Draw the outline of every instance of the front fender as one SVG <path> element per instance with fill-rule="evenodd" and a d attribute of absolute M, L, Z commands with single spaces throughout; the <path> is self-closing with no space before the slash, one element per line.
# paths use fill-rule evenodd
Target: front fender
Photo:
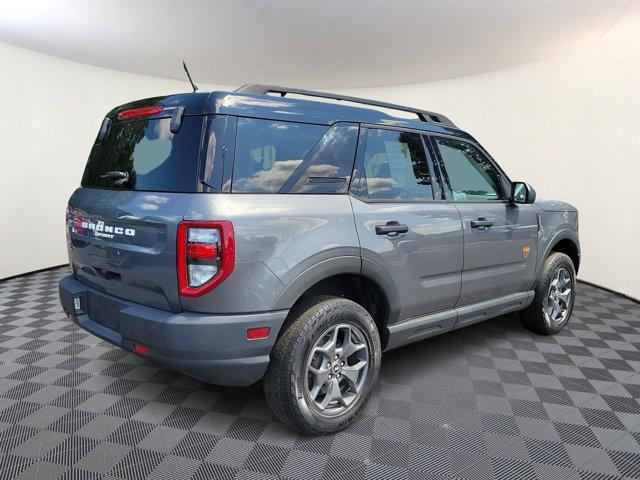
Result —
<path fill-rule="evenodd" d="M 578 234 L 575 230 L 567 228 L 563 228 L 545 236 L 544 232 L 540 237 L 539 242 L 539 256 L 537 264 L 534 286 L 535 287 L 541 269 L 544 262 L 549 256 L 554 247 L 562 240 L 568 240 L 574 243 L 577 249 L 578 255 L 580 257 L 580 246 Z"/>

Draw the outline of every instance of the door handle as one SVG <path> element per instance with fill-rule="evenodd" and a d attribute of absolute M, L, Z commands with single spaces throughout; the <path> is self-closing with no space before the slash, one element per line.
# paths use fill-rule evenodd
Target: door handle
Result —
<path fill-rule="evenodd" d="M 472 219 L 471 224 L 471 228 L 479 228 L 486 227 L 486 228 L 490 227 L 494 225 L 494 222 L 483 217 L 479 217 L 478 219 L 474 221 Z"/>
<path fill-rule="evenodd" d="M 406 233 L 409 231 L 409 227 L 396 221 L 389 221 L 384 225 L 376 225 L 375 230 L 377 235 L 391 235 L 395 234 Z"/>

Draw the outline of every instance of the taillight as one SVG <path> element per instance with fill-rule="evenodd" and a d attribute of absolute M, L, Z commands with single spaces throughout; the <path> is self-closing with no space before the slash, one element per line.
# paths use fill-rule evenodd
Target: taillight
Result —
<path fill-rule="evenodd" d="M 178 225 L 177 256 L 178 282 L 181 296 L 196 297 L 208 292 L 214 288 L 227 278 L 234 268 L 235 260 L 235 246 L 232 222 L 227 221 L 183 221 Z"/>

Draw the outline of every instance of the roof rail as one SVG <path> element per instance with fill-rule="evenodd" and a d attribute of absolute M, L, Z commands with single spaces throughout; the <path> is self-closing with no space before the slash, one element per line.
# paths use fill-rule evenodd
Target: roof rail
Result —
<path fill-rule="evenodd" d="M 269 85 L 255 84 L 247 84 L 234 91 L 234 92 L 258 95 L 266 95 L 270 93 L 278 93 L 282 97 L 286 96 L 288 93 L 314 97 L 324 98 L 361 104 L 402 111 L 416 114 L 419 119 L 424 122 L 443 125 L 457 128 L 455 124 L 448 118 L 442 114 L 400 105 L 344 95 L 301 89 Z"/>

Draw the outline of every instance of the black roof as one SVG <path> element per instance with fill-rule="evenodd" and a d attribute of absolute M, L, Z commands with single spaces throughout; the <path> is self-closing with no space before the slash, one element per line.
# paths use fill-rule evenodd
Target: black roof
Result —
<path fill-rule="evenodd" d="M 250 84 L 232 92 L 221 91 L 184 93 L 135 101 L 118 107 L 111 111 L 108 116 L 111 117 L 122 111 L 143 106 L 160 105 L 167 107 L 184 106 L 186 115 L 221 114 L 328 125 L 341 121 L 388 126 L 396 126 L 452 135 L 472 139 L 470 135 L 456 127 L 451 120 L 441 114 L 420 109 L 360 98 L 328 93 L 265 85 Z M 378 108 L 383 108 L 415 114 L 416 119 L 409 119 L 383 112 Z M 317 101 L 317 99 L 332 99 L 338 102 Z M 295 98 L 289 94 L 301 95 L 308 98 Z"/>

